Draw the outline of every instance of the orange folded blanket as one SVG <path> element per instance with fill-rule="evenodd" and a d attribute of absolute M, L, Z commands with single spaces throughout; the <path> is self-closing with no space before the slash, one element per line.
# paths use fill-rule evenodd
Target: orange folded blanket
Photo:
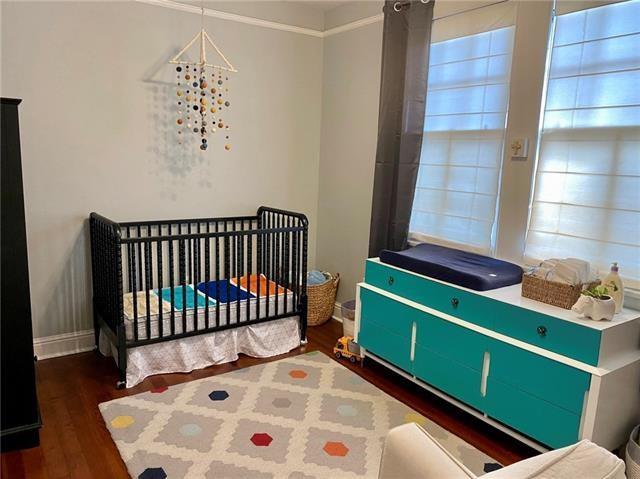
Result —
<path fill-rule="evenodd" d="M 238 280 L 238 278 L 234 278 L 231 280 L 232 284 L 237 285 L 255 295 L 258 295 L 262 297 L 267 296 L 267 287 L 269 295 L 283 294 L 285 292 L 285 288 L 276 284 L 276 283 L 268 279 L 262 274 L 258 276 L 257 274 L 253 274 L 249 276 L 245 275 Z M 259 293 L 257 292 L 259 287 Z"/>

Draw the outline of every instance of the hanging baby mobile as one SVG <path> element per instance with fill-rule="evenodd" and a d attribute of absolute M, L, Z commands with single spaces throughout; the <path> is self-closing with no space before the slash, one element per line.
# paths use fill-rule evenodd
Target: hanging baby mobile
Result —
<path fill-rule="evenodd" d="M 176 95 L 177 107 L 177 125 L 178 143 L 183 144 L 186 139 L 186 135 L 195 134 L 200 138 L 199 146 L 202 151 L 207 150 L 210 134 L 218 133 L 225 137 L 224 147 L 228 152 L 231 148 L 229 131 L 230 127 L 227 121 L 227 113 L 231 105 L 229 98 L 228 74 L 238 72 L 215 44 L 202 26 L 201 30 L 169 63 L 176 65 L 177 83 Z M 199 61 L 187 61 L 180 58 L 199 40 L 200 50 Z M 207 46 L 212 47 L 223 61 L 225 65 L 208 64 L 206 51 Z M 201 8 L 203 23 L 204 25 L 204 8 Z"/>

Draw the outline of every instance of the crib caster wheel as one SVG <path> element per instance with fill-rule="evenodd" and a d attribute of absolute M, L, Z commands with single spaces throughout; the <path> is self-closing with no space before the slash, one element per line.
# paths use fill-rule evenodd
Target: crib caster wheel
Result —
<path fill-rule="evenodd" d="M 116 388 L 116 389 L 120 390 L 125 389 L 126 383 L 125 381 L 117 381 Z"/>

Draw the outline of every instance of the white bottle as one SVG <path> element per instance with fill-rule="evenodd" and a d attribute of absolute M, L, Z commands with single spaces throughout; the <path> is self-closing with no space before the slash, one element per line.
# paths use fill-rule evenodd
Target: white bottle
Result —
<path fill-rule="evenodd" d="M 620 312 L 623 306 L 624 296 L 624 291 L 623 284 L 618 272 L 618 266 L 617 262 L 613 262 L 611 268 L 610 273 L 601 281 L 601 285 L 607 287 L 610 295 L 615 302 L 616 306 L 615 311 L 616 313 Z M 615 285 L 615 288 L 612 286 Z"/>

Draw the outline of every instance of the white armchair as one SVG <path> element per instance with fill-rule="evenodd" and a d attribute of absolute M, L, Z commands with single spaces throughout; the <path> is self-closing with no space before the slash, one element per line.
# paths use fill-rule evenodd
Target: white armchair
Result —
<path fill-rule="evenodd" d="M 391 430 L 386 437 L 379 475 L 379 479 L 473 479 L 477 477 L 444 449 L 423 429 L 415 423 L 408 423 Z M 585 439 L 573 445 L 537 456 L 481 476 L 486 479 L 625 479 L 625 466 L 623 461 L 608 451 Z"/>

